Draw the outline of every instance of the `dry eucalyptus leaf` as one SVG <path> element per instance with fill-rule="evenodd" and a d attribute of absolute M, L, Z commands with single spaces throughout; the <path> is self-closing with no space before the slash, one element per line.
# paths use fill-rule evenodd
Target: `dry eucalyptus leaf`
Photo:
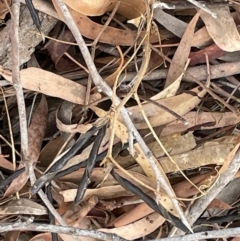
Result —
<path fill-rule="evenodd" d="M 33 115 L 28 130 L 28 135 L 29 153 L 29 157 L 32 162 L 36 163 L 39 157 L 43 139 L 44 137 L 47 123 L 48 111 L 48 107 L 46 98 L 43 94 L 41 100 Z"/>
<path fill-rule="evenodd" d="M 44 215 L 48 214 L 48 213 L 47 209 L 43 206 L 29 199 L 19 198 L 21 199 L 13 200 L 1 206 L 0 207 L 0 214 L 9 215 L 17 215 L 21 214 L 30 215 Z"/>
<path fill-rule="evenodd" d="M 219 128 L 227 126 L 233 126 L 239 123 L 240 119 L 240 116 L 237 116 L 235 113 L 231 112 L 196 112 L 192 111 L 183 116 L 185 120 L 187 120 L 189 124 L 187 126 L 182 123 L 181 121 L 177 120 L 174 121 L 166 125 L 161 133 L 161 136 L 166 136 L 170 135 L 174 133 L 180 133 L 185 131 L 188 129 L 194 128 L 198 130 L 202 130 Z"/>
<path fill-rule="evenodd" d="M 73 0 L 64 0 L 65 3 L 74 10 L 82 14 L 89 16 L 98 16 L 102 15 L 106 12 L 112 11 L 115 7 L 117 3 L 117 1 L 113 0 L 77 0 L 79 1 Z M 145 12 L 145 4 L 143 0 L 134 0 L 130 1 L 126 0 L 122 0 L 120 5 L 118 8 L 117 12 L 128 19 L 132 19 L 138 17 Z"/>
<path fill-rule="evenodd" d="M 139 41 L 136 41 L 138 34 L 136 31 L 131 31 L 119 29 L 113 27 L 107 26 L 105 29 L 104 26 L 93 21 L 85 15 L 73 10 L 73 9 L 69 8 L 69 10 L 73 18 L 77 25 L 79 30 L 84 37 L 95 40 L 101 32 L 104 27 L 104 31 L 101 35 L 99 39 L 99 42 L 106 43 L 113 45 L 120 46 L 130 46 L 135 43 L 137 42 L 139 43 L 141 39 L 145 36 L 146 32 L 142 31 L 140 35 Z M 158 36 L 154 33 L 150 35 L 150 42 L 153 43 L 158 41 Z M 170 32 L 162 31 L 161 34 L 161 39 L 165 39 L 172 36 L 168 33 Z M 54 6 L 60 17 L 61 17 L 61 12 L 58 7 L 54 0 L 53 1 Z"/>
<path fill-rule="evenodd" d="M 169 85 L 172 88 L 174 88 L 174 92 L 170 95 L 166 95 L 166 97 L 174 96 L 176 93 L 180 85 L 181 78 L 179 79 L 180 75 L 182 78 L 183 71 L 186 65 L 191 48 L 192 44 L 192 41 L 194 37 L 194 33 L 196 24 L 199 18 L 199 11 L 190 22 L 187 27 L 185 32 L 182 37 L 179 45 L 173 57 L 172 62 L 169 68 L 167 77 L 164 88 L 165 87 L 166 89 Z M 173 86 L 171 85 L 174 84 Z"/>
<path fill-rule="evenodd" d="M 64 99 L 77 104 L 84 104 L 86 91 L 85 87 L 68 79 L 62 77 L 56 74 L 40 69 L 32 67 L 30 68 L 24 69 L 20 71 L 21 82 L 23 87 L 30 90 L 39 92 L 47 95 Z M 10 82 L 12 82 L 12 78 L 11 73 L 6 74 L 4 71 L 3 73 L 0 67 L 0 73 L 4 78 Z M 92 95 L 91 101 L 97 100 L 101 97 L 99 93 L 95 93 L 97 94 Z"/>
<path fill-rule="evenodd" d="M 13 163 L 12 163 L 5 158 L 1 153 L 0 156 L 0 167 L 13 171 Z"/>
<path fill-rule="evenodd" d="M 196 168 L 203 166 L 212 164 L 219 165 L 223 165 L 228 155 L 234 147 L 235 140 L 233 137 L 229 137 L 224 140 L 222 139 L 216 140 L 209 142 L 205 143 L 205 145 L 190 151 L 181 154 L 173 155 L 172 154 L 172 158 L 180 169 L 180 170 L 184 170 Z M 158 159 L 161 164 L 161 165 L 166 173 L 179 171 L 178 170 L 178 169 L 175 164 L 174 164 L 168 160 L 170 159 L 166 157 L 161 157 L 163 158 Z"/>
<path fill-rule="evenodd" d="M 131 196 L 135 195 L 131 192 L 126 190 L 121 186 L 119 185 L 114 185 L 116 186 L 99 187 L 101 188 L 91 189 L 87 189 L 85 194 L 83 198 L 83 200 L 87 200 L 88 199 L 92 196 L 96 196 L 100 199 L 106 199 L 115 198 L 123 196 Z M 77 189 L 68 189 L 70 190 L 61 191 L 60 194 L 63 195 L 64 199 L 64 202 L 69 202 L 74 201 L 75 197 L 76 197 Z"/>
<path fill-rule="evenodd" d="M 204 11 L 201 11 L 200 15 L 205 24 L 209 34 L 215 43 L 223 50 L 228 52 L 232 52 L 240 50 L 240 37 L 235 23 L 231 14 L 228 6 L 219 6 L 217 7 L 211 7 L 210 9 L 217 14 L 218 18 L 214 18 L 209 14 Z"/>
<path fill-rule="evenodd" d="M 192 109 L 196 107 L 202 100 L 198 97 L 203 97 L 206 93 L 206 89 L 200 90 L 196 88 L 190 91 L 196 94 L 193 95 L 185 93 L 164 99 L 159 100 L 155 101 L 182 116 L 188 113 Z M 170 123 L 177 118 L 171 114 L 167 111 L 162 109 L 163 108 L 158 107 L 152 103 L 146 103 L 142 105 L 142 106 L 145 113 L 149 120 L 150 124 L 154 127 L 159 126 Z M 138 106 L 134 106 L 127 109 L 130 114 L 130 117 L 135 125 L 137 129 L 144 129 L 148 128 L 144 118 L 143 119 L 142 113 Z M 118 120 L 124 123 L 123 117 L 119 116 Z"/>

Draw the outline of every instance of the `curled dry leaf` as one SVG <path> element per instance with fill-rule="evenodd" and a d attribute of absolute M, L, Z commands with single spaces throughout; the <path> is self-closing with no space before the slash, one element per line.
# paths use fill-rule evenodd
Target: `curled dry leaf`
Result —
<path fill-rule="evenodd" d="M 85 87 L 79 84 L 62 77 L 51 72 L 36 68 L 32 67 L 33 68 L 28 68 L 20 71 L 21 82 L 23 87 L 30 90 L 39 92 L 47 95 L 64 99 L 77 104 L 84 104 L 86 89 Z M 0 74 L 7 80 L 12 83 L 12 78 L 11 73 L 6 74 L 6 72 L 0 67 Z M 101 96 L 98 92 L 90 97 L 91 101 L 95 101 L 101 98 Z"/>
<path fill-rule="evenodd" d="M 99 39 L 99 42 L 106 43 L 113 45 L 120 46 L 130 46 L 135 43 L 138 35 L 136 31 L 133 31 L 123 30 L 107 26 L 104 30 Z M 93 40 L 96 39 L 102 30 L 103 29 L 103 25 L 101 25 L 92 21 L 91 19 L 84 15 L 70 8 L 69 9 L 69 10 L 74 20 L 77 24 L 79 30 L 83 36 Z M 153 33 L 153 34 L 150 35 L 150 42 L 158 42 L 158 36 Z M 161 32 L 161 39 L 165 39 L 171 36 L 172 35 L 167 32 L 162 31 L 164 32 Z M 57 5 L 54 0 L 53 1 L 53 3 L 55 8 L 59 15 L 60 16 L 61 16 L 61 12 L 57 6 Z M 140 40 L 144 37 L 146 33 L 143 30 L 140 34 Z"/>
<path fill-rule="evenodd" d="M 117 3 L 117 1 L 113 0 L 77 0 L 79 1 L 71 0 L 64 0 L 65 3 L 70 7 L 76 11 L 82 14 L 89 16 L 98 16 L 102 15 L 106 12 L 112 11 L 115 7 Z M 138 17 L 145 12 L 145 4 L 143 0 L 134 0 L 130 1 L 126 0 L 122 0 L 120 5 L 118 8 L 117 12 L 128 19 L 132 19 Z"/>
<path fill-rule="evenodd" d="M 98 231 L 100 231 L 108 233 L 114 233 L 125 239 L 129 240 L 133 240 L 147 235 L 153 232 L 165 222 L 165 219 L 160 215 L 156 213 L 153 213 L 135 222 L 122 227 L 115 228 L 109 229 L 98 229 Z"/>
<path fill-rule="evenodd" d="M 200 15 L 205 24 L 209 34 L 213 40 L 221 49 L 225 51 L 232 52 L 240 50 L 240 37 L 235 23 L 231 14 L 228 6 L 219 6 L 215 7 L 211 7 L 211 10 L 216 13 L 218 17 L 214 18 L 204 11 L 201 11 Z"/>
<path fill-rule="evenodd" d="M 19 198 L 21 199 L 13 200 L 0 206 L 0 214 L 3 215 L 18 215 L 22 214 L 29 215 L 44 215 L 48 214 L 47 209 L 43 206 L 29 199 Z"/>
<path fill-rule="evenodd" d="M 4 19 L 6 15 L 9 11 L 12 1 L 10 0 L 6 0 L 4 1 L 0 1 L 0 19 Z"/>

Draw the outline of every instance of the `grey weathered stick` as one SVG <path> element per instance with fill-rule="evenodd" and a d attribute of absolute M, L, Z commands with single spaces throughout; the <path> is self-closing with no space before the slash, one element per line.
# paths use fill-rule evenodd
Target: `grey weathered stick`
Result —
<path fill-rule="evenodd" d="M 90 73 L 92 79 L 94 83 L 100 92 L 103 91 L 109 98 L 113 98 L 113 92 L 106 82 L 104 82 L 102 78 L 99 74 L 94 64 L 88 49 L 81 34 L 78 29 L 68 9 L 62 0 L 55 0 L 64 17 L 65 21 L 75 38 L 78 44 L 81 51 Z M 127 111 L 125 107 L 120 108 L 120 112 L 129 131 L 133 134 L 148 160 L 155 174 L 157 182 L 166 192 L 170 196 L 174 197 L 175 195 L 171 188 L 161 174 L 156 163 L 156 161 L 152 153 L 142 138 L 132 122 Z M 172 198 L 172 202 L 179 215 L 179 216 L 188 229 L 191 230 L 191 228 L 188 224 L 182 211 L 177 200 Z M 116 95 L 115 101 L 116 105 L 120 105 L 120 100 Z"/>
<path fill-rule="evenodd" d="M 12 46 L 12 64 L 13 62 L 12 71 L 13 85 L 15 89 L 17 98 L 20 125 L 21 143 L 22 159 L 30 178 L 32 185 L 36 179 L 33 167 L 33 163 L 29 160 L 28 137 L 27 121 L 26 114 L 25 102 L 23 93 L 23 89 L 21 85 L 20 76 L 20 72 L 19 65 L 20 67 L 19 56 L 19 24 L 20 6 L 20 2 L 17 0 L 13 0 L 12 9 L 13 14 L 15 18 L 12 18 L 12 32 L 11 36 Z M 68 226 L 61 217 L 53 207 L 42 190 L 38 193 L 48 208 L 52 213 L 61 225 Z"/>
<path fill-rule="evenodd" d="M 213 65 L 211 67 L 211 71 L 210 76 L 211 80 L 229 76 L 235 75 L 240 73 L 240 61 L 236 61 L 238 62 L 232 62 Z M 190 82 L 195 82 L 192 78 L 192 76 L 196 79 L 200 81 L 205 81 L 207 78 L 207 70 L 206 65 L 199 65 L 201 66 L 188 67 L 183 77 L 183 80 Z M 168 69 L 157 69 L 159 70 L 154 70 L 154 71 L 145 76 L 143 80 L 153 80 L 166 79 L 168 71 Z M 126 81 L 130 81 L 136 76 L 136 72 L 128 72 L 130 73 L 120 75 L 119 82 L 123 81 L 122 80 Z"/>
<path fill-rule="evenodd" d="M 20 128 L 21 144 L 22 158 L 24 162 L 28 156 L 28 139 L 27 124 L 26 113 L 25 102 L 23 93 L 23 89 L 21 85 L 20 76 L 20 71 L 19 66 L 20 68 L 19 55 L 19 24 L 20 6 L 20 2 L 17 0 L 13 0 L 12 3 L 12 12 L 14 16 L 13 17 L 11 21 L 11 34 L 12 56 L 12 78 L 13 86 L 16 92 L 16 93 L 19 115 Z"/>
<path fill-rule="evenodd" d="M 210 239 L 220 238 L 239 237 L 240 235 L 240 228 L 231 228 L 227 229 L 217 230 L 201 232 L 192 234 L 188 234 L 183 236 L 179 236 L 175 237 L 158 239 L 152 240 L 146 240 L 149 241 L 192 241 Z"/>
<path fill-rule="evenodd" d="M 126 241 L 126 240 L 114 234 L 110 234 L 93 230 L 89 230 L 70 227 L 46 224 L 36 223 L 22 222 L 17 222 L 15 223 L 1 223 L 0 226 L 0 233 L 16 230 L 27 231 L 49 232 L 55 233 L 59 233 L 77 236 L 91 237 L 96 239 L 110 241 L 110 240 L 115 241 Z"/>

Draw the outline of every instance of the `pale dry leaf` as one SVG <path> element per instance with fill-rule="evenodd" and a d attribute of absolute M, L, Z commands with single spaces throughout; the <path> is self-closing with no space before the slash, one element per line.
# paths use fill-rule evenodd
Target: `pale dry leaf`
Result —
<path fill-rule="evenodd" d="M 224 173 L 228 168 L 228 167 L 235 155 L 239 148 L 240 144 L 240 142 L 238 142 L 231 152 L 227 155 L 221 168 L 220 169 L 218 175 L 219 173 L 219 175 Z"/>
<path fill-rule="evenodd" d="M 165 222 L 165 219 L 160 215 L 156 213 L 153 213 L 137 221 L 122 227 L 105 229 L 98 229 L 98 231 L 100 231 L 108 233 L 113 233 L 119 235 L 119 236 L 128 240 L 132 240 L 140 238 L 145 236 L 153 232 Z"/>
<path fill-rule="evenodd" d="M 157 100 L 156 102 L 162 105 L 175 112 L 179 115 L 182 116 L 186 114 L 198 105 L 202 100 L 198 97 L 203 97 L 206 93 L 206 89 L 200 90 L 196 88 L 191 90 L 191 92 L 195 93 L 194 95 L 186 93 L 184 93 L 171 97 L 165 99 Z M 153 127 L 159 126 L 170 123 L 177 118 L 171 114 L 167 111 L 159 107 L 155 107 L 157 106 L 150 102 L 148 103 L 144 103 L 142 106 L 145 113 L 148 118 L 151 125 Z M 138 106 L 128 107 L 127 109 L 130 114 L 130 117 L 137 129 L 144 129 L 148 128 L 144 118 L 143 119 L 142 113 Z M 119 114 L 118 120 L 124 123 L 123 119 Z"/>
<path fill-rule="evenodd" d="M 73 134 L 75 133 L 79 133 L 83 134 L 85 133 L 92 128 L 92 124 L 73 124 L 67 125 L 63 123 L 57 118 L 56 117 L 56 121 L 57 127 L 60 131 Z"/>
<path fill-rule="evenodd" d="M 171 87 L 175 89 L 175 93 L 176 93 L 180 85 L 181 77 L 179 81 L 179 79 L 180 75 L 182 78 L 183 74 L 182 71 L 185 67 L 188 60 L 188 57 L 191 49 L 193 37 L 194 37 L 194 33 L 196 24 L 199 18 L 200 13 L 198 12 L 193 18 L 188 25 L 182 37 L 179 45 L 173 57 L 171 65 L 170 65 L 164 89 L 173 84 L 174 82 L 177 87 L 173 86 Z"/>
<path fill-rule="evenodd" d="M 211 7 L 210 9 L 217 14 L 218 18 L 214 18 L 204 11 L 201 11 L 200 15 L 205 24 L 209 34 L 215 43 L 223 50 L 228 52 L 232 52 L 240 50 L 240 37 L 235 23 L 229 9 L 229 6 L 219 6 L 215 7 Z"/>
<path fill-rule="evenodd" d="M 160 138 L 160 140 L 167 151 L 167 152 L 171 154 L 171 155 L 184 153 L 191 150 L 192 149 L 196 146 L 196 142 L 192 133 L 193 132 L 188 132 L 188 133 L 184 135 L 178 134 L 180 133 L 173 134 Z M 134 164 L 136 162 L 135 161 L 134 157 L 129 154 L 130 155 L 125 155 L 123 156 L 119 155 L 116 157 L 116 161 L 123 167 L 128 167 Z M 160 147 L 157 141 L 155 141 L 147 143 L 149 148 L 152 152 L 155 157 L 159 158 L 165 155 L 165 154 L 164 150 Z"/>
<path fill-rule="evenodd" d="M 32 67 L 30 68 L 24 69 L 20 71 L 21 82 L 23 87 L 30 90 L 39 92 L 47 95 L 64 99 L 77 104 L 84 104 L 86 91 L 85 87 L 68 79 L 62 77 L 56 74 L 37 68 Z M 1 75 L 10 82 L 12 81 L 12 77 L 9 73 L 7 74 L 0 71 Z M 101 94 L 97 93 L 91 96 L 91 101 L 95 101 L 101 98 Z"/>
<path fill-rule="evenodd" d="M 123 196 L 132 196 L 134 195 L 132 192 L 128 191 L 121 186 L 119 185 L 114 185 L 116 186 L 99 187 L 101 188 L 91 189 L 87 189 L 85 194 L 83 198 L 83 201 L 89 199 L 92 195 L 96 196 L 100 199 L 106 199 L 115 198 Z M 64 199 L 64 202 L 69 202 L 74 201 L 75 197 L 76 197 L 77 189 L 68 189 L 70 190 L 61 191 L 60 194 L 63 195 Z"/>
<path fill-rule="evenodd" d="M 183 116 L 184 119 L 189 123 L 187 126 L 183 124 L 180 120 L 176 120 L 170 123 L 165 126 L 161 133 L 161 136 L 166 136 L 170 135 L 174 133 L 180 133 L 185 131 L 191 128 L 200 129 L 200 130 L 211 129 L 219 128 L 227 126 L 233 126 L 239 123 L 240 121 L 240 116 L 237 116 L 235 113 L 231 112 L 196 112 L 192 111 Z"/>
<path fill-rule="evenodd" d="M 195 32 L 194 37 L 192 41 L 192 46 L 197 47 L 199 48 L 208 46 L 213 43 L 213 41 L 207 30 L 205 26 L 203 27 L 197 31 Z"/>
<path fill-rule="evenodd" d="M 24 214 L 27 215 L 44 215 L 48 214 L 47 208 L 29 199 L 21 198 L 20 199 L 14 200 L 11 201 L 0 206 L 0 214 L 9 215 L 15 214 L 16 215 Z"/>
<path fill-rule="evenodd" d="M 221 139 L 208 142 L 203 146 L 187 152 L 181 154 L 173 155 L 172 156 L 173 160 L 175 161 L 176 165 L 170 162 L 168 158 L 164 157 L 158 159 L 158 160 L 166 173 L 173 172 L 177 172 L 178 170 L 179 169 L 175 166 L 177 165 L 181 170 L 184 170 L 196 168 L 203 166 L 212 164 L 219 165 L 223 165 L 228 155 L 234 147 L 235 140 L 231 137 L 229 137 L 224 140 L 224 141 Z"/>

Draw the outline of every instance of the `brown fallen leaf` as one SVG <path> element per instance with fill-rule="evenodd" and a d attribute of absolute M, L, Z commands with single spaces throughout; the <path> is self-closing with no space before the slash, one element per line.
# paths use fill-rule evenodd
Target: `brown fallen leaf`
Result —
<path fill-rule="evenodd" d="M 212 45 L 207 47 L 196 52 L 191 52 L 189 56 L 189 57 L 191 60 L 189 64 L 189 66 L 193 66 L 197 64 L 204 63 L 206 62 L 206 55 L 204 54 L 207 54 L 209 61 L 222 57 L 225 53 L 225 51 L 224 51 L 215 44 Z"/>
<path fill-rule="evenodd" d="M 13 171 L 14 169 L 13 168 L 13 164 L 9 161 L 1 154 L 0 155 L 0 167 Z"/>
<path fill-rule="evenodd" d="M 28 129 L 28 135 L 29 153 L 29 157 L 31 161 L 31 162 L 36 163 L 39 157 L 43 139 L 44 138 L 47 122 L 48 111 L 48 107 L 46 98 L 43 94 L 40 102 L 31 119 L 29 128 Z"/>
<path fill-rule="evenodd" d="M 213 199 L 211 203 L 208 205 L 207 209 L 215 209 L 228 210 L 233 208 L 232 206 L 216 198 L 214 199 Z"/>

